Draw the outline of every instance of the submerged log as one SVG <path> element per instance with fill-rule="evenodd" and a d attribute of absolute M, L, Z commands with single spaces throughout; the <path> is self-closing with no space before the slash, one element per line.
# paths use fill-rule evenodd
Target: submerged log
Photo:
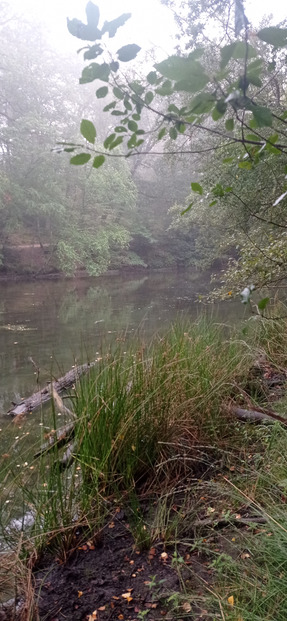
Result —
<path fill-rule="evenodd" d="M 97 360 L 92 362 L 84 364 L 80 366 L 77 366 L 69 371 L 62 377 L 56 381 L 49 382 L 47 386 L 27 398 L 22 400 L 21 403 L 14 405 L 7 413 L 8 415 L 15 416 L 22 415 L 32 411 L 50 400 L 54 389 L 56 393 L 60 393 L 64 390 L 72 386 L 79 378 L 83 374 L 88 372 L 91 368 L 97 364 Z"/>

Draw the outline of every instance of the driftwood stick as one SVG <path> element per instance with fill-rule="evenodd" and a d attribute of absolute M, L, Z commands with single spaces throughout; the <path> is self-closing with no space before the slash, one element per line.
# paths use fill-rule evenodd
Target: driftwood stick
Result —
<path fill-rule="evenodd" d="M 27 413 L 32 411 L 51 399 L 51 382 L 47 386 L 25 399 L 19 404 L 16 405 L 7 412 L 8 415 L 15 416 Z M 54 388 L 57 393 L 60 393 L 64 390 L 72 386 L 79 378 L 83 374 L 88 372 L 91 368 L 97 364 L 97 361 L 90 362 L 73 368 L 57 381 L 52 382 Z"/>
<path fill-rule="evenodd" d="M 73 436 L 74 434 L 75 421 L 74 421 L 60 428 L 55 431 L 50 433 L 47 442 L 42 445 L 38 451 L 34 454 L 34 458 L 36 458 L 43 454 L 43 453 L 48 452 L 53 449 L 56 444 L 58 448 L 65 445 Z"/>
<path fill-rule="evenodd" d="M 287 420 L 281 416 L 271 411 L 258 410 L 252 409 L 246 409 L 240 408 L 236 406 L 232 406 L 229 408 L 231 413 L 241 420 L 253 422 L 268 421 L 273 421 L 271 422 L 277 421 L 281 423 L 287 427 Z"/>
<path fill-rule="evenodd" d="M 54 382 L 53 382 L 50 387 L 51 393 L 52 398 L 55 405 L 59 412 L 69 415 L 72 419 L 75 419 L 76 417 L 75 413 L 71 411 L 68 407 L 64 405 L 63 401 L 55 388 L 55 386 Z"/>
<path fill-rule="evenodd" d="M 63 456 L 59 462 L 60 468 L 62 470 L 64 470 L 70 467 L 74 460 L 74 454 L 76 449 L 77 443 L 73 441 L 67 448 Z"/>
<path fill-rule="evenodd" d="M 258 524 L 267 524 L 267 519 L 262 516 L 252 516 L 248 517 L 244 517 L 236 518 L 229 517 L 228 519 L 221 518 L 215 519 L 208 518 L 200 520 L 200 519 L 196 520 L 193 524 L 194 527 L 211 527 L 215 528 L 227 526 L 231 524 L 239 526 L 241 525 L 245 526 L 252 525 L 256 526 Z"/>
<path fill-rule="evenodd" d="M 51 394 L 54 402 L 57 408 L 61 413 L 68 414 L 74 421 L 70 422 L 64 426 L 50 433 L 49 436 L 48 441 L 41 446 L 39 450 L 34 456 L 35 458 L 53 449 L 55 445 L 59 448 L 69 442 L 74 435 L 74 429 L 76 416 L 77 415 L 64 405 L 63 401 L 57 392 L 53 382 L 51 385 Z M 68 459 L 67 455 L 69 448 L 62 458 L 61 462 L 65 463 Z"/>

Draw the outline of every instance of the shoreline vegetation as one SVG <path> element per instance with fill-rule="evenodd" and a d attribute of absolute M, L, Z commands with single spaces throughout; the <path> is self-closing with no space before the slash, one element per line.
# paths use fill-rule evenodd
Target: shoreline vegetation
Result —
<path fill-rule="evenodd" d="M 176 322 L 164 336 L 156 336 L 149 344 L 139 340 L 127 346 L 124 333 L 108 350 L 103 347 L 96 364 L 75 383 L 62 401 L 55 396 L 50 412 L 42 412 L 43 432 L 36 445 L 22 443 L 20 452 L 12 447 L 7 458 L 1 457 L 1 519 L 0 618 L 27 621 L 54 621 L 64 619 L 79 621 L 194 619 L 233 621 L 285 621 L 287 614 L 286 508 L 287 496 L 286 458 L 287 438 L 286 420 L 287 334 L 287 315 L 285 306 L 277 302 L 268 309 L 268 319 L 256 316 L 235 329 L 208 319 L 202 314 L 196 322 Z M 271 414 L 270 420 L 242 421 L 234 415 L 236 410 Z M 73 422 L 73 434 L 66 437 L 60 431 Z M 16 470 L 20 460 L 26 466 Z"/>

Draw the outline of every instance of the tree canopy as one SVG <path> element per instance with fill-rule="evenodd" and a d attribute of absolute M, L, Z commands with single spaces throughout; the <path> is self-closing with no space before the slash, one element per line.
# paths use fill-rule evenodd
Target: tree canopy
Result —
<path fill-rule="evenodd" d="M 75 151 L 71 159 L 72 165 L 89 164 L 98 170 L 108 159 L 142 157 L 168 151 L 170 155 L 191 157 L 204 162 L 203 183 L 197 174 L 191 181 L 191 192 L 188 202 L 176 211 L 186 218 L 182 226 L 193 226 L 209 219 L 221 226 L 225 223 L 225 235 L 220 237 L 219 244 L 235 248 L 227 273 L 227 287 L 231 279 L 237 289 L 251 280 L 258 286 L 286 275 L 286 226 L 285 213 L 287 205 L 287 130 L 286 65 L 287 28 L 285 23 L 275 26 L 267 24 L 255 31 L 246 16 L 243 0 L 202 0 L 180 3 L 164 0 L 164 4 L 172 7 L 181 30 L 181 37 L 176 51 L 161 62 L 155 62 L 148 72 L 140 75 L 141 50 L 136 43 L 122 46 L 113 55 L 104 39 L 116 37 L 118 28 L 123 27 L 130 14 L 124 14 L 111 21 L 102 22 L 98 7 L 89 1 L 86 8 L 86 24 L 76 19 L 67 22 L 70 33 L 87 43 L 82 49 L 86 63 L 80 78 L 81 85 L 97 81 L 96 98 L 103 102 L 103 109 L 110 117 L 109 129 L 101 147 L 97 143 L 97 125 L 87 119 L 82 120 L 81 133 L 86 142 L 70 144 L 68 148 Z M 146 117 L 152 118 L 152 129 L 146 129 Z M 216 240 L 211 238 L 211 246 L 216 245 Z M 234 240 L 235 224 L 238 234 Z M 216 24 L 212 31 L 212 18 Z"/>

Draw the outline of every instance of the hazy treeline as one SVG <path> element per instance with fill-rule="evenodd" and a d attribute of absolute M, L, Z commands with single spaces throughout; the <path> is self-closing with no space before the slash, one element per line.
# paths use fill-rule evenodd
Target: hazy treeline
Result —
<path fill-rule="evenodd" d="M 0 252 L 2 273 L 23 270 L 8 250 L 13 246 L 39 244 L 45 250 L 45 260 L 39 269 L 45 272 L 58 270 L 73 274 L 76 268 L 83 268 L 92 274 L 99 274 L 107 269 L 125 266 L 144 266 L 157 267 L 186 264 L 192 260 L 193 234 L 168 230 L 172 219 L 167 210 L 178 200 L 183 200 L 188 191 L 190 174 L 189 162 L 177 162 L 164 156 L 140 157 L 127 160 L 122 157 L 110 158 L 109 163 L 97 171 L 70 166 L 68 153 L 57 153 L 57 143 L 66 140 L 80 140 L 79 130 L 81 118 L 94 118 L 101 129 L 98 133 L 99 148 L 108 128 L 109 118 L 94 95 L 95 88 L 89 85 L 79 86 L 80 65 L 77 57 L 66 57 L 51 47 L 44 27 L 8 14 L 1 24 L 0 117 Z"/>

